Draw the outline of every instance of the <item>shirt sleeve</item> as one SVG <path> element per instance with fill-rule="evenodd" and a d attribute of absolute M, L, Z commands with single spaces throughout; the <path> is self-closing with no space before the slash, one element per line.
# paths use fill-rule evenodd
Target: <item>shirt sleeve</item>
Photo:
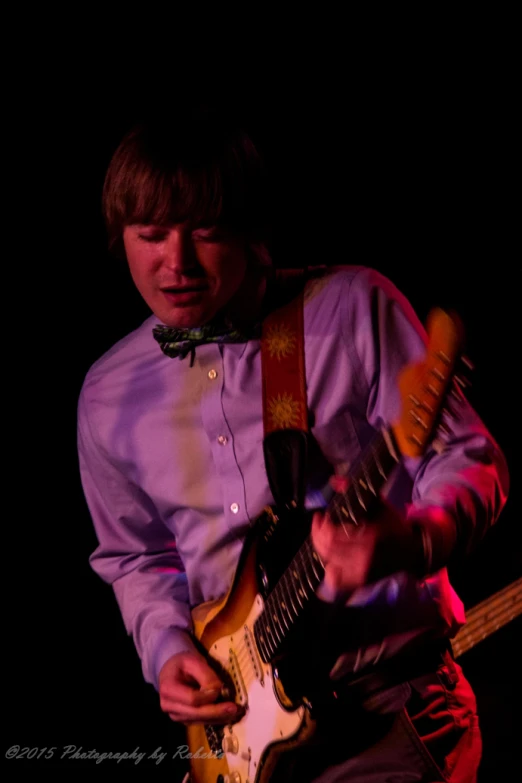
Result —
<path fill-rule="evenodd" d="M 434 546 L 442 545 L 437 540 L 437 513 L 441 509 L 448 513 L 456 525 L 456 537 L 452 556 L 468 554 L 498 518 L 507 498 L 509 483 L 508 467 L 502 451 L 478 415 L 462 394 L 454 405 L 456 415 L 449 420 L 450 432 L 444 437 L 442 452 L 429 447 L 422 458 L 404 460 L 404 466 L 412 481 L 412 496 L 407 512 L 409 517 L 433 515 Z M 401 401 L 397 383 L 400 371 L 408 364 L 419 361 L 426 355 L 427 335 L 409 302 L 386 277 L 371 269 L 363 269 L 355 275 L 343 300 L 344 312 L 343 327 L 346 343 L 359 370 L 359 376 L 367 403 L 366 418 L 375 429 L 393 423 L 401 411 Z"/>
<path fill-rule="evenodd" d="M 190 635 L 192 627 L 186 575 L 173 536 L 159 518 L 151 499 L 138 487 L 129 481 L 112 462 L 102 447 L 96 440 L 89 416 L 88 406 L 82 392 L 79 399 L 77 438 L 80 474 L 84 493 L 99 543 L 89 560 L 94 571 L 112 587 L 121 612 L 127 633 L 132 637 L 141 662 L 145 680 L 158 689 L 158 675 L 164 663 L 174 654 L 195 649 Z"/>

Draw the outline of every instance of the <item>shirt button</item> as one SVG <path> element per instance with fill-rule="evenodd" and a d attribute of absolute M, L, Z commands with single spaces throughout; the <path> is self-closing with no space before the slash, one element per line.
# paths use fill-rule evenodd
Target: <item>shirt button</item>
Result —
<path fill-rule="evenodd" d="M 228 442 L 228 438 L 226 436 L 222 435 L 220 435 L 217 439 L 217 440 L 220 445 L 224 445 Z"/>
<path fill-rule="evenodd" d="M 237 514 L 239 510 L 239 505 L 236 503 L 232 503 L 230 507 L 230 510 L 233 512 L 231 513 Z"/>
<path fill-rule="evenodd" d="M 215 369 L 211 369 L 208 373 L 208 378 L 211 380 L 213 380 L 217 378 L 217 372 Z"/>

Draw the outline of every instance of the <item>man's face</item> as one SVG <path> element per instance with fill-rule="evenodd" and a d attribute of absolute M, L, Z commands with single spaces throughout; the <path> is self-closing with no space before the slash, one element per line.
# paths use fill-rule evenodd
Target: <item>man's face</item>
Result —
<path fill-rule="evenodd" d="M 227 305 L 238 291 L 245 277 L 247 266 L 247 258 L 243 242 L 225 235 L 215 228 L 191 230 L 184 226 L 137 225 L 133 224 L 124 228 L 123 239 L 128 263 L 132 278 L 141 295 L 158 319 L 169 327 L 196 327 L 205 324 Z"/>

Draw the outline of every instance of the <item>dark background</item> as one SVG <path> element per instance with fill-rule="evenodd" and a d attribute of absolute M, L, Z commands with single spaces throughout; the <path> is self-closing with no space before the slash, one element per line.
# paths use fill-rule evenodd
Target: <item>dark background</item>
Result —
<path fill-rule="evenodd" d="M 87 560 L 96 543 L 80 486 L 76 457 L 76 402 L 85 373 L 96 358 L 148 315 L 122 264 L 108 256 L 100 209 L 100 193 L 107 162 L 123 131 L 144 111 L 180 111 L 179 92 L 150 96 L 143 83 L 124 95 L 109 84 L 75 83 L 74 90 L 34 76 L 29 109 L 9 122 L 14 137 L 8 149 L 17 176 L 9 194 L 17 228 L 10 234 L 9 267 L 15 283 L 7 289 L 8 329 L 17 336 L 3 347 L 12 367 L 3 383 L 8 401 L 5 433 L 12 434 L 4 516 L 6 581 L 4 746 L 57 747 L 53 762 L 40 762 L 39 769 L 51 768 L 66 744 L 106 752 L 139 749 L 149 755 L 159 746 L 171 756 L 183 740 L 177 728 L 160 712 L 155 692 L 144 682 L 132 642 L 127 638 L 112 593 L 90 570 Z M 456 307 L 468 331 L 467 352 L 477 367 L 469 395 L 507 455 L 512 477 L 511 497 L 496 527 L 453 580 L 468 608 L 512 582 L 521 572 L 518 434 L 519 409 L 518 285 L 521 246 L 515 232 L 514 168 L 515 133 L 510 92 L 493 74 L 464 71 L 450 76 L 434 72 L 404 81 L 380 75 L 379 87 L 345 94 L 313 80 L 305 85 L 212 87 L 210 96 L 242 114 L 267 158 L 275 181 L 273 257 L 278 264 L 366 263 L 389 275 L 424 317 L 433 304 Z M 477 693 L 484 735 L 483 782 L 507 779 L 501 772 L 515 762 L 521 718 L 516 713 L 520 650 L 520 618 L 473 648 L 460 660 Z M 145 760 L 138 767 L 177 781 L 180 765 L 167 759 L 157 765 Z M 102 767 L 116 777 L 130 774 L 131 764 L 105 761 Z M 37 760 L 10 760 L 8 769 L 36 766 Z M 65 769 L 92 768 L 95 762 L 62 762 Z"/>

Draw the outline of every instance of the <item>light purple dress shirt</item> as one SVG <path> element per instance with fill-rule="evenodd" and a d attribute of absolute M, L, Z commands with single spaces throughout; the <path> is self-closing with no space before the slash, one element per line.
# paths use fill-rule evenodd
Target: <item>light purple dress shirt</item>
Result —
<path fill-rule="evenodd" d="M 264 466 L 260 342 L 198 346 L 194 363 L 164 356 L 151 333 L 158 321 L 153 315 L 99 359 L 88 372 L 81 391 L 78 410 L 78 444 L 81 479 L 99 543 L 89 561 L 97 574 L 113 587 L 127 631 L 133 637 L 146 681 L 157 687 L 159 670 L 171 655 L 191 648 L 191 607 L 225 594 L 231 584 L 246 532 L 265 505 L 273 502 Z M 304 314 L 306 375 L 309 408 L 314 417 L 313 434 L 331 470 L 344 473 L 380 425 L 394 420 L 401 408 L 396 383 L 400 368 L 423 357 L 426 335 L 410 305 L 390 281 L 371 269 L 343 266 L 307 284 Z M 459 418 L 440 455 L 430 449 L 422 460 L 408 461 L 396 470 L 387 497 L 408 513 L 424 507 L 443 506 L 457 518 L 460 543 L 468 550 L 496 520 L 506 500 L 509 474 L 501 451 L 474 411 L 463 401 Z M 463 606 L 443 570 L 421 582 L 401 572 L 355 592 L 348 606 L 366 606 L 369 613 L 393 612 L 395 630 L 380 644 L 354 643 L 344 656 L 343 671 L 392 655 L 413 637 L 432 632 L 452 636 L 464 622 Z M 306 505 L 313 506 L 326 477 L 318 467 L 316 486 L 310 486 Z"/>

